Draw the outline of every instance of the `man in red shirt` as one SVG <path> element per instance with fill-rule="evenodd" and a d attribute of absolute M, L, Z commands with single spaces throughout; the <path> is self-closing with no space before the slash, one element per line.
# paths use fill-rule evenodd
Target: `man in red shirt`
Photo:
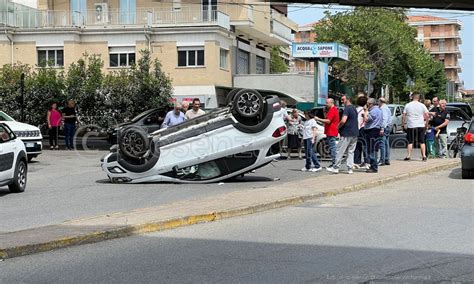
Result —
<path fill-rule="evenodd" d="M 336 160 L 336 139 L 338 135 L 338 128 L 340 120 L 339 112 L 335 104 L 333 99 L 330 98 L 326 100 L 326 106 L 325 117 L 324 119 L 317 117 L 315 117 L 316 120 L 324 123 L 325 127 L 325 133 L 331 156 L 331 163 L 328 168 L 332 169 L 335 164 Z"/>

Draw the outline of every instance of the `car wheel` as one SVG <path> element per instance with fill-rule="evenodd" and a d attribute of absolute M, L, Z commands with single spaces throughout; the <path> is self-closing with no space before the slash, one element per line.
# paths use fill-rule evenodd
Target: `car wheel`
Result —
<path fill-rule="evenodd" d="M 28 155 L 27 157 L 28 163 L 29 163 L 37 156 Z"/>
<path fill-rule="evenodd" d="M 149 149 L 149 140 L 144 130 L 138 127 L 130 127 L 123 130 L 121 134 L 118 142 L 121 153 L 127 157 L 136 159 L 142 157 Z"/>
<path fill-rule="evenodd" d="M 396 134 L 397 132 L 397 126 L 394 124 L 392 128 L 392 134 Z"/>
<path fill-rule="evenodd" d="M 226 100 L 227 98 L 226 102 L 227 104 L 231 104 L 233 101 L 234 95 L 242 89 L 234 89 L 230 91 L 227 95 Z"/>
<path fill-rule="evenodd" d="M 462 179 L 470 179 L 474 178 L 474 171 L 466 170 L 467 169 L 462 169 Z"/>
<path fill-rule="evenodd" d="M 14 179 L 13 183 L 9 185 L 9 191 L 13 193 L 17 193 L 24 192 L 25 188 L 26 188 L 27 178 L 27 166 L 25 162 L 26 161 L 20 160 L 17 165 L 15 172 Z"/>
<path fill-rule="evenodd" d="M 262 113 L 264 106 L 263 98 L 261 94 L 255 90 L 247 89 L 242 89 L 235 94 L 233 98 L 233 108 L 236 113 L 240 116 L 244 118 L 254 118 L 258 116 Z"/>
<path fill-rule="evenodd" d="M 322 139 L 317 145 L 317 149 L 316 149 L 319 154 L 322 160 L 323 159 L 329 159 L 331 156 L 329 147 L 326 141 L 326 139 Z"/>

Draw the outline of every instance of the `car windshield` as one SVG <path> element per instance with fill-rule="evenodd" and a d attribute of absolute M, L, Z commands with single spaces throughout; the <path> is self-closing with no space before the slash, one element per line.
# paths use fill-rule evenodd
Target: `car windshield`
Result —
<path fill-rule="evenodd" d="M 155 110 L 148 110 L 146 111 L 145 111 L 141 113 L 136 116 L 130 121 L 135 122 L 137 122 L 138 121 L 146 115 L 153 112 Z"/>
<path fill-rule="evenodd" d="M 470 119 L 466 113 L 459 109 L 458 110 L 454 110 L 450 112 L 450 116 L 449 120 L 452 121 L 466 121 L 470 120 Z"/>
<path fill-rule="evenodd" d="M 389 106 L 389 110 L 390 109 L 392 116 L 394 113 L 394 111 L 395 107 L 391 106 Z"/>
<path fill-rule="evenodd" d="M 13 118 L 9 116 L 5 113 L 1 111 L 0 112 L 0 121 L 14 121 L 14 119 Z"/>

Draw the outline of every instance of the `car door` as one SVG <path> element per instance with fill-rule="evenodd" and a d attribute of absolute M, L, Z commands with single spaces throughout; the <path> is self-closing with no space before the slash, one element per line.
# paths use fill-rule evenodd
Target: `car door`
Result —
<path fill-rule="evenodd" d="M 12 178 L 14 173 L 14 165 L 15 155 L 17 148 L 15 141 L 15 136 L 11 130 L 4 124 L 0 124 L 0 184 L 4 181 Z"/>
<path fill-rule="evenodd" d="M 152 113 L 143 119 L 143 123 L 148 130 L 148 133 L 152 133 L 161 128 L 161 124 L 162 124 L 167 113 L 163 110 L 159 110 L 157 111 Z"/>

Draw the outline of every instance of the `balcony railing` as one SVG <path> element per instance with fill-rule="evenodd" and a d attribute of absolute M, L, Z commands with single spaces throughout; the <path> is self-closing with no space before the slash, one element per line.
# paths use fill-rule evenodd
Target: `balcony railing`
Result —
<path fill-rule="evenodd" d="M 271 32 L 274 34 L 279 36 L 288 41 L 292 41 L 293 37 L 292 33 L 290 28 L 285 25 L 274 19 L 271 22 Z"/>
<path fill-rule="evenodd" d="M 78 26 L 84 27 L 105 26 L 160 26 L 199 25 L 203 24 L 210 25 L 218 25 L 227 29 L 230 29 L 229 16 L 216 7 L 209 9 L 204 9 L 198 5 L 183 6 L 179 9 L 167 8 L 159 8 L 139 9 L 135 12 L 125 12 L 118 9 L 94 10 L 87 10 L 79 12 L 61 11 L 41 11 L 37 10 L 13 11 L 0 11 L 0 24 L 13 27 L 27 28 L 73 27 Z"/>
<path fill-rule="evenodd" d="M 436 54 L 438 53 L 442 54 L 447 53 L 460 53 L 460 49 L 458 48 L 445 48 L 435 47 L 431 47 L 430 49 L 430 53 Z"/>

